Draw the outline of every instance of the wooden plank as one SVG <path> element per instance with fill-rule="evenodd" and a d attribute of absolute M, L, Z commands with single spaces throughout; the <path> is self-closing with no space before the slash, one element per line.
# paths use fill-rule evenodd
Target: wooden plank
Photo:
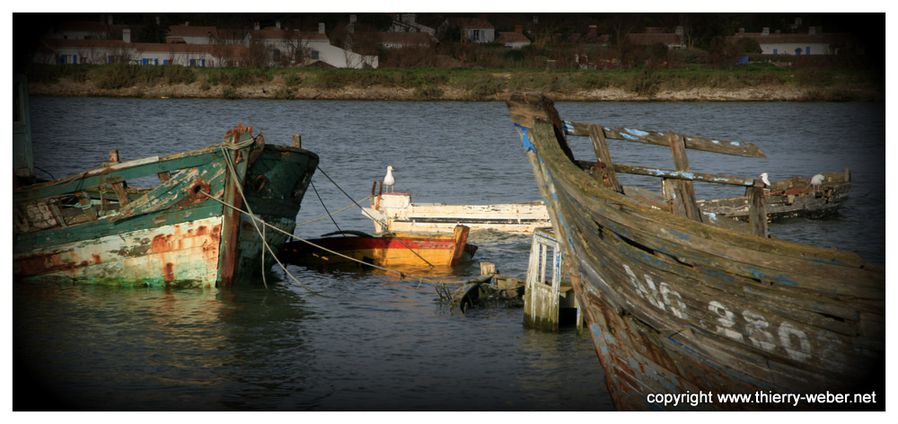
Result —
<path fill-rule="evenodd" d="M 682 206 L 674 208 L 675 212 L 682 209 L 686 217 L 702 223 L 702 214 L 696 203 L 693 181 L 677 180 L 672 182 L 677 195 L 674 200 Z M 669 134 L 668 138 L 672 152 L 673 160 L 677 171 L 688 172 L 689 168 L 688 160 L 683 137 L 673 134 Z"/>
<path fill-rule="evenodd" d="M 171 173 L 168 171 L 165 171 L 157 173 L 158 179 L 159 177 L 160 182 L 164 182 L 168 181 L 171 177 Z"/>
<path fill-rule="evenodd" d="M 655 177 L 685 180 L 736 186 L 751 187 L 753 183 L 752 179 L 743 177 L 691 171 L 683 171 L 661 168 L 653 168 L 624 164 L 614 164 L 614 170 L 619 173 L 623 173 Z M 575 161 L 580 168 L 586 170 L 594 167 L 596 163 L 592 161 L 577 160 Z"/>
<path fill-rule="evenodd" d="M 669 145 L 667 137 L 671 134 L 684 138 L 686 148 L 696 150 L 747 157 L 765 157 L 763 151 L 754 144 L 738 141 L 712 139 L 704 137 L 683 135 L 669 132 L 647 131 L 629 128 L 613 128 L 602 126 L 605 138 L 652 145 L 665 146 Z M 580 136 L 590 136 L 590 127 L 596 124 L 565 121 L 566 134 Z"/>
<path fill-rule="evenodd" d="M 593 144 L 597 160 L 604 166 L 601 167 L 602 173 L 601 180 L 605 186 L 609 187 L 618 192 L 622 192 L 621 186 L 616 176 L 613 166 L 613 162 L 601 127 L 593 124 L 590 128 L 590 138 Z"/>
<path fill-rule="evenodd" d="M 752 228 L 752 232 L 756 235 L 766 238 L 768 237 L 767 212 L 766 201 L 764 194 L 764 190 L 765 184 L 761 181 L 756 179 L 753 186 L 748 189 L 748 195 L 750 208 L 749 211 L 749 222 Z"/>

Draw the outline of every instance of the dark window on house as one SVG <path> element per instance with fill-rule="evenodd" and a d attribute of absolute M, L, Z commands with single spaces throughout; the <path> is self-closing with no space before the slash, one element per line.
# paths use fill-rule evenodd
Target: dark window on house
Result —
<path fill-rule="evenodd" d="M 108 57 L 107 55 L 107 64 L 112 64 L 114 63 L 114 59 L 113 56 L 109 55 Z"/>
<path fill-rule="evenodd" d="M 189 66 L 194 67 L 192 66 L 196 66 L 196 60 L 194 59 L 190 59 L 189 62 Z"/>
<path fill-rule="evenodd" d="M 773 50 L 773 55 L 778 55 L 778 50 L 779 49 L 775 48 Z"/>
<path fill-rule="evenodd" d="M 811 48 L 810 46 L 806 46 L 805 50 L 805 54 L 808 55 L 812 54 L 811 53 Z"/>
<path fill-rule="evenodd" d="M 206 62 L 204 58 L 202 60 L 201 58 L 200 65 L 201 67 L 205 67 Z"/>
<path fill-rule="evenodd" d="M 154 65 L 158 65 L 159 64 L 159 60 L 160 59 L 156 58 L 154 60 Z"/>
<path fill-rule="evenodd" d="M 319 51 L 315 50 L 312 50 L 311 53 L 311 58 L 314 60 L 318 60 L 320 59 L 319 55 Z"/>
<path fill-rule="evenodd" d="M 74 55 L 73 56 L 72 63 L 74 64 L 78 64 L 78 55 L 76 54 Z"/>
<path fill-rule="evenodd" d="M 164 59 L 163 61 L 163 65 L 170 65 L 171 63 L 172 62 L 168 59 Z"/>
<path fill-rule="evenodd" d="M 143 65 L 147 65 L 149 64 L 149 60 L 148 58 L 144 58 L 141 60 L 141 64 Z"/>
<path fill-rule="evenodd" d="M 795 50 L 795 54 L 796 56 L 800 56 L 802 51 L 802 49 L 800 48 L 796 48 Z"/>
<path fill-rule="evenodd" d="M 67 62 L 67 55 L 61 54 L 62 55 L 58 55 L 58 64 L 66 64 Z"/>
<path fill-rule="evenodd" d="M 471 35 L 472 33 L 471 39 L 474 41 L 479 41 L 480 39 L 480 30 L 475 30 L 472 30 Z"/>

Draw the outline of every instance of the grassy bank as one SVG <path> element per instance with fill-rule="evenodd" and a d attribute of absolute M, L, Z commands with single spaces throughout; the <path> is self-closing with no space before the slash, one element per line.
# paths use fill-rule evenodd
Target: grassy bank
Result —
<path fill-rule="evenodd" d="M 399 100 L 502 100 L 512 91 L 542 91 L 559 100 L 742 100 L 753 101 L 776 100 L 809 101 L 880 100 L 884 98 L 881 78 L 868 72 L 850 69 L 782 68 L 763 63 L 722 69 L 695 65 L 667 69 L 553 70 L 517 68 L 505 69 L 386 69 L 352 70 L 297 68 L 189 68 L 177 66 L 80 65 L 68 66 L 34 65 L 27 72 L 33 93 L 39 95 L 231 98 Z"/>

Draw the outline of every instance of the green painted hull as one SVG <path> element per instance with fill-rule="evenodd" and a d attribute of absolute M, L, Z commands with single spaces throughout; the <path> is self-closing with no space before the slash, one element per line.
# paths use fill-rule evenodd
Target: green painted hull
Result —
<path fill-rule="evenodd" d="M 291 234 L 303 196 L 318 162 L 317 154 L 298 148 L 267 145 L 260 138 L 252 139 L 249 130 L 236 131 L 225 144 L 164 157 L 109 164 L 71 177 L 16 189 L 14 195 L 14 274 L 18 280 L 63 279 L 86 283 L 132 286 L 226 286 L 239 282 L 260 283 L 263 266 L 270 267 L 272 259 L 268 253 L 264 265 L 261 256 L 266 243 L 276 252 L 287 237 L 269 228 L 265 232 L 265 243 L 250 218 L 234 209 L 252 210 L 261 219 Z M 159 175 L 160 185 L 147 189 L 125 188 L 126 180 Z"/>

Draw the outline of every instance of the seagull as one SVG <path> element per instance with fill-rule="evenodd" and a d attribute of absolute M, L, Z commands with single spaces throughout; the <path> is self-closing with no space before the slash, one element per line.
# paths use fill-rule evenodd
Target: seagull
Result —
<path fill-rule="evenodd" d="M 824 175 L 820 174 L 816 174 L 811 178 L 810 183 L 813 186 L 817 187 L 821 186 L 825 179 Z"/>
<path fill-rule="evenodd" d="M 395 183 L 395 179 L 392 173 L 393 167 L 389 165 L 387 167 L 387 172 L 383 180 L 383 185 L 386 189 L 387 192 L 392 192 L 393 186 Z"/>
<path fill-rule="evenodd" d="M 765 172 L 759 175 L 761 180 L 765 185 L 766 186 L 770 186 L 771 184 L 768 178 L 768 173 Z"/>

